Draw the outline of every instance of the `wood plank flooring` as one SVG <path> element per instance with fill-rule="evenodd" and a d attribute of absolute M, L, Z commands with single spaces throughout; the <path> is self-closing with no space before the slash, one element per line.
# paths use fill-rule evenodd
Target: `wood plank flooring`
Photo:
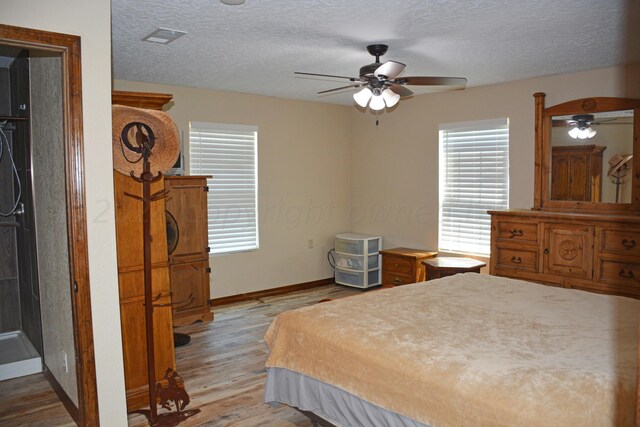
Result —
<path fill-rule="evenodd" d="M 35 374 L 23 377 L 0 382 L 0 426 L 75 426 L 76 424 L 60 401 L 43 374 Z"/>
<path fill-rule="evenodd" d="M 263 338 L 265 332 L 274 317 L 280 312 L 316 303 L 325 298 L 338 298 L 360 293 L 362 290 L 334 285 L 329 285 L 280 296 L 265 297 L 255 301 L 237 303 L 215 308 L 215 322 L 196 324 L 175 329 L 191 336 L 191 342 L 187 345 L 176 349 L 177 370 L 182 375 L 192 403 L 185 409 L 200 409 L 200 413 L 184 421 L 180 426 L 198 426 L 243 427 L 267 426 L 272 427 L 311 426 L 310 421 L 293 409 L 283 406 L 275 408 L 263 403 L 263 394 L 266 375 L 264 367 L 268 350 Z M 49 403 L 34 403 L 29 389 L 17 391 L 17 396 L 13 389 L 16 381 L 24 379 L 0 382 L 0 425 L 53 425 L 72 425 L 72 419 L 67 415 L 68 420 L 57 419 L 52 423 L 49 414 L 43 419 L 45 406 L 48 412 L 51 407 Z M 4 413 L 11 408 L 4 399 L 10 394 L 11 402 L 29 401 L 30 411 L 19 417 L 21 424 L 14 423 L 18 418 L 7 418 Z M 148 426 L 146 418 L 138 414 L 129 414 L 129 426 Z M 59 409 L 64 410 L 62 404 L 58 402 Z M 44 386 L 49 387 L 43 377 Z M 34 383 L 40 382 L 35 378 Z"/>

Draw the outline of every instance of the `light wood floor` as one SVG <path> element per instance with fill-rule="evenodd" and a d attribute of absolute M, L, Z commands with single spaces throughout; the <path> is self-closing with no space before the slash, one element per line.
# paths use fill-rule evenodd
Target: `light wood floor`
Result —
<path fill-rule="evenodd" d="M 0 426 L 75 426 L 75 423 L 60 401 L 43 374 L 37 374 L 0 382 Z"/>
<path fill-rule="evenodd" d="M 236 427 L 273 426 L 310 426 L 308 419 L 289 407 L 274 408 L 262 402 L 266 375 L 264 367 L 268 350 L 262 338 L 272 319 L 280 312 L 315 303 L 324 298 L 338 298 L 363 292 L 357 289 L 333 285 L 329 285 L 310 290 L 215 308 L 215 322 L 196 324 L 175 329 L 191 335 L 191 344 L 176 349 L 177 369 L 184 379 L 192 403 L 186 409 L 200 409 L 200 413 L 184 421 L 180 426 L 232 426 Z M 48 400 L 34 402 L 32 394 L 47 394 L 41 389 L 49 386 L 45 379 L 32 376 L 21 379 L 0 382 L 0 425 L 53 425 L 67 425 L 72 419 L 55 418 L 53 423 L 50 411 L 64 411 L 62 405 L 58 402 L 59 409 Z M 18 418 L 4 415 L 16 402 L 28 402 L 29 411 Z M 131 414 L 129 418 L 129 426 L 148 426 L 145 416 Z M 19 390 L 13 390 L 18 381 L 41 383 L 36 391 L 32 386 Z M 49 389 L 49 399 L 55 399 L 53 392 Z M 6 396 L 14 403 L 7 406 Z"/>

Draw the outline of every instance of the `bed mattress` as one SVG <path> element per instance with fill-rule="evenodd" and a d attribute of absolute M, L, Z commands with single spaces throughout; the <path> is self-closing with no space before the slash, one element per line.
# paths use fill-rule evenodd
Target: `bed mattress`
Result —
<path fill-rule="evenodd" d="M 558 425 L 605 426 L 633 425 L 635 412 L 638 321 L 640 300 L 545 286 L 517 280 L 468 273 L 427 282 L 371 292 L 282 313 L 275 318 L 265 337 L 271 351 L 265 366 L 291 371 L 330 385 L 371 404 L 425 425 L 524 426 Z"/>

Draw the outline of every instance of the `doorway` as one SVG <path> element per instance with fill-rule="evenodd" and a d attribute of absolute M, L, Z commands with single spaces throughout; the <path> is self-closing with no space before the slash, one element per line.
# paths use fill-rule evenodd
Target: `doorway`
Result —
<path fill-rule="evenodd" d="M 3 156 L 0 161 L 0 211 L 7 215 L 0 218 L 0 237 L 8 242 L 4 256 L 6 278 L 0 277 L 0 283 L 15 302 L 11 316 L 1 316 L 0 330 L 15 329 L 42 359 L 41 366 L 46 377 L 75 421 L 81 425 L 98 425 L 98 414 L 89 285 L 85 206 L 80 58 L 80 37 L 22 28 L 0 25 L 0 87 L 4 95 L 0 97 L 0 122 L 4 144 Z"/>
<path fill-rule="evenodd" d="M 42 361 L 43 349 L 36 244 L 30 155 L 32 151 L 30 133 L 30 113 L 27 109 L 30 105 L 30 76 L 28 50 L 0 45 L 0 236 L 0 247 L 4 248 L 0 263 L 0 292 L 2 296 L 0 303 L 0 380 L 9 379 L 42 371 Z"/>

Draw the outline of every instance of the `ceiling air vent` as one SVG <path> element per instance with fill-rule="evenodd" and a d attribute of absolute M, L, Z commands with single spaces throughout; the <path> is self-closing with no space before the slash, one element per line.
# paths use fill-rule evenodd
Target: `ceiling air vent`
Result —
<path fill-rule="evenodd" d="M 159 28 L 154 31 L 141 40 L 146 41 L 163 44 L 167 44 L 186 34 L 186 32 L 182 31 L 164 28 Z"/>

